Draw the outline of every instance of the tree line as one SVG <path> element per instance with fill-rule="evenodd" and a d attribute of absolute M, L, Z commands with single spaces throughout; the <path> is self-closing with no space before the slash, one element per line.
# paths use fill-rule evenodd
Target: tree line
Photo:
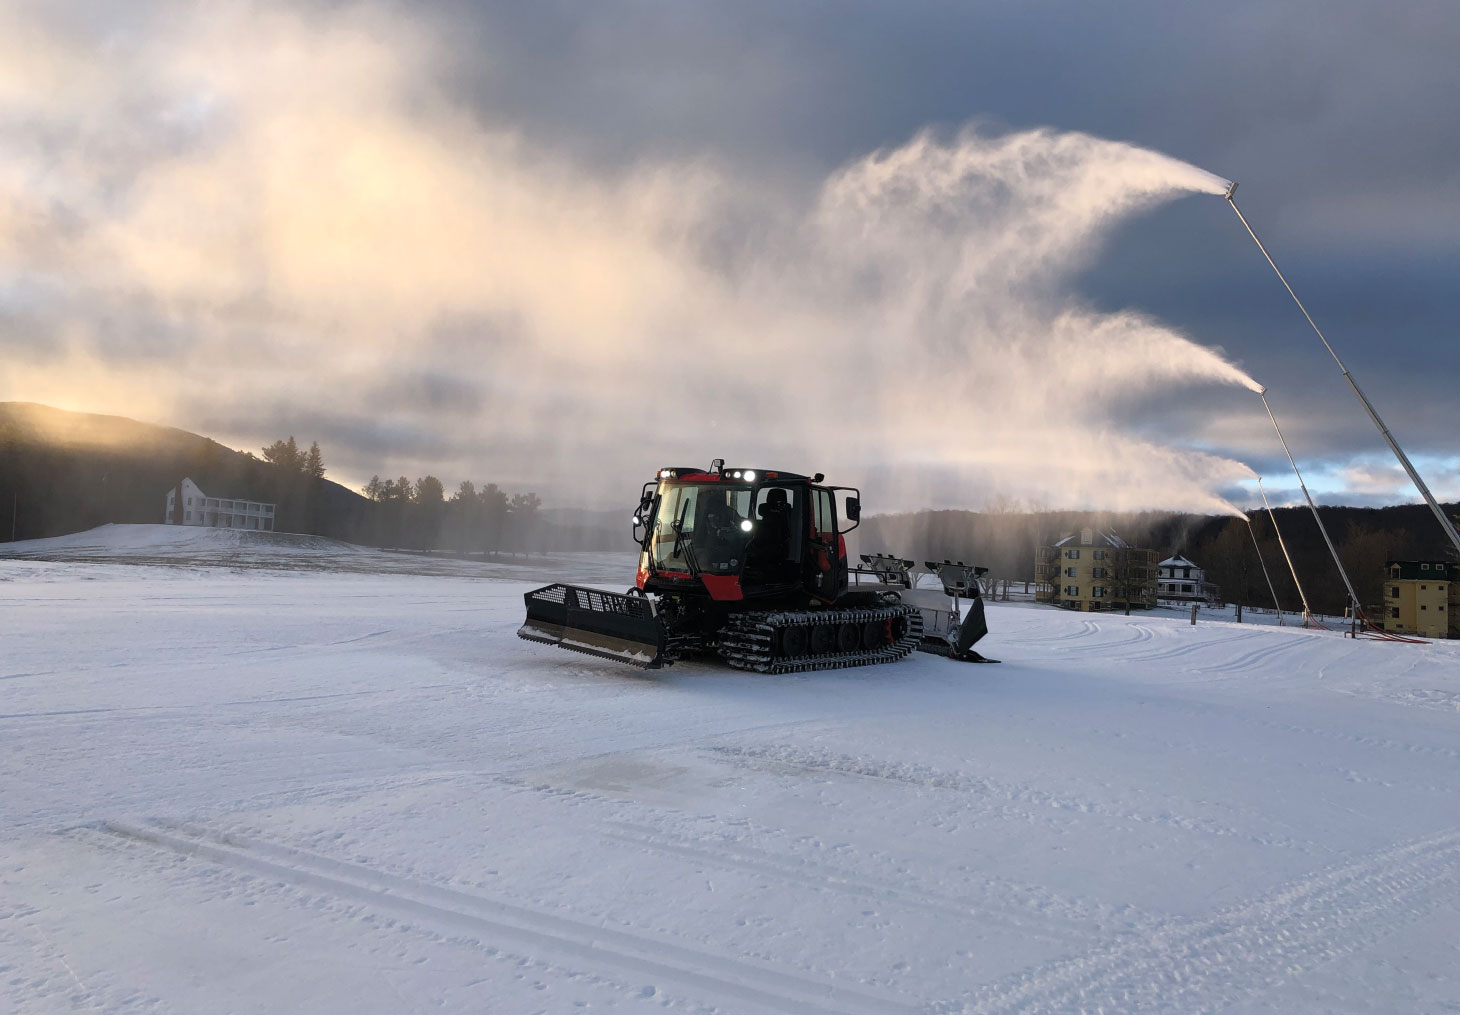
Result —
<path fill-rule="evenodd" d="M 623 532 L 559 526 L 543 516 L 541 501 L 535 493 L 510 493 L 493 484 L 462 483 L 449 498 L 437 478 L 372 480 L 362 495 L 328 479 L 325 457 L 317 441 L 302 444 L 291 434 L 251 453 L 232 449 L 194 433 L 116 417 L 66 411 L 29 403 L 0 402 L 0 542 L 62 535 L 109 523 L 163 523 L 167 494 L 187 476 L 210 497 L 274 503 L 277 531 L 315 534 L 365 545 L 480 553 L 602 548 L 622 546 Z"/>
<path fill-rule="evenodd" d="M 443 482 L 429 474 L 412 481 L 404 475 L 392 480 L 375 475 L 360 491 L 366 503 L 350 526 L 350 541 L 386 548 L 492 554 L 543 551 L 549 534 L 540 517 L 541 500 L 535 492 L 511 494 L 490 482 L 479 487 L 467 479 L 448 498 Z M 286 522 L 305 523 L 293 530 L 324 534 L 318 494 L 326 469 L 318 442 L 312 442 L 306 452 L 292 435 L 262 448 L 262 458 L 275 469 L 282 513 L 284 500 L 293 508 L 285 517 Z"/>
<path fill-rule="evenodd" d="M 406 476 L 382 481 L 376 474 L 361 491 L 375 509 L 370 541 L 374 545 L 426 550 L 438 549 L 466 553 L 530 552 L 548 549 L 549 529 L 542 524 L 540 497 L 533 492 L 512 494 L 489 482 L 479 488 L 470 480 L 463 481 L 448 499 L 441 481 L 430 474 L 411 482 Z"/>
<path fill-rule="evenodd" d="M 1208 580 L 1219 585 L 1224 601 L 1269 608 L 1274 604 L 1261 568 L 1264 561 L 1284 611 L 1301 610 L 1301 602 L 1270 518 L 1263 512 L 1252 512 L 1251 532 L 1243 518 L 1156 512 L 1023 511 L 1016 509 L 979 512 L 951 510 L 865 517 L 858 533 L 857 552 L 888 552 L 918 561 L 953 559 L 989 567 L 992 578 L 1033 582 L 1036 549 L 1086 527 L 1114 532 L 1132 545 L 1157 550 L 1158 560 L 1179 552 L 1206 570 Z M 1319 512 L 1364 608 L 1383 604 L 1384 563 L 1390 559 L 1446 560 L 1454 554 L 1425 505 L 1406 505 L 1382 508 L 1320 507 Z M 1329 615 L 1342 615 L 1348 594 L 1308 507 L 1276 508 L 1275 519 L 1313 611 Z"/>

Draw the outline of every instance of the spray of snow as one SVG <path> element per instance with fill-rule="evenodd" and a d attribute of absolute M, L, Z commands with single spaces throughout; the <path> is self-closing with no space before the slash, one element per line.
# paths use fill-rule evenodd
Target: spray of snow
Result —
<path fill-rule="evenodd" d="M 0 142 L 14 155 L 0 169 L 0 255 L 9 270 L 13 331 L 30 339 L 0 365 L 0 396 L 169 421 L 251 446 L 290 431 L 320 439 L 341 479 L 406 472 L 534 485 L 561 504 L 590 490 L 617 502 L 655 466 L 721 456 L 862 483 L 876 509 L 999 501 L 1051 506 L 1231 510 L 1216 491 L 1249 474 L 1241 464 L 1182 447 L 1180 421 L 1167 425 L 1172 445 L 1139 436 L 1141 398 L 1174 385 L 1257 385 L 1223 356 L 1137 311 L 1101 312 L 1080 301 L 1069 283 L 1119 221 L 1189 193 L 1222 194 L 1227 181 L 1162 154 L 1073 132 L 924 134 L 846 165 L 813 187 L 781 188 L 710 159 L 596 172 L 538 148 L 519 129 L 487 127 L 432 83 L 438 46 L 384 7 L 358 6 L 306 14 L 256 5 L 212 8 L 161 37 L 85 47 L 38 22 L 0 33 Z"/>

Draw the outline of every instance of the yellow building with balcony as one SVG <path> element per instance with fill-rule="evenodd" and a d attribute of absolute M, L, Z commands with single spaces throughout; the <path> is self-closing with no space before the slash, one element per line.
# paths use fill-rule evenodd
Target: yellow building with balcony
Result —
<path fill-rule="evenodd" d="M 1385 566 L 1385 600 L 1381 626 L 1386 632 L 1432 638 L 1460 638 L 1460 565 L 1442 561 L 1388 561 Z"/>

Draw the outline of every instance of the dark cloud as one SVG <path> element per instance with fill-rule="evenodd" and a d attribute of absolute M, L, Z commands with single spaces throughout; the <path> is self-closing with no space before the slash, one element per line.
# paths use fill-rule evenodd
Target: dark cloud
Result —
<path fill-rule="evenodd" d="M 1391 424 L 1418 451 L 1454 455 L 1460 348 L 1450 337 L 1460 312 L 1460 173 L 1460 120 L 1449 111 L 1460 86 L 1460 9 L 1445 1 L 1387 6 L 1352 0 L 1335 3 L 1123 4 L 1117 12 L 1084 3 L 982 4 L 856 2 L 826 7 L 753 0 L 731 5 L 662 6 L 644 3 L 441 4 L 430 13 L 462 41 L 452 80 L 486 117 L 516 121 L 588 157 L 629 162 L 648 153 L 708 150 L 732 160 L 816 173 L 871 149 L 899 142 L 924 125 L 982 119 L 1018 128 L 1049 125 L 1134 141 L 1240 180 L 1239 201 L 1334 344 Z M 1379 439 L 1332 363 L 1225 203 L 1196 198 L 1129 223 L 1079 283 L 1101 306 L 1145 308 L 1204 344 L 1219 346 L 1272 389 L 1307 455 L 1327 459 L 1373 449 Z M 1218 445 L 1223 452 L 1251 456 L 1252 446 Z"/>

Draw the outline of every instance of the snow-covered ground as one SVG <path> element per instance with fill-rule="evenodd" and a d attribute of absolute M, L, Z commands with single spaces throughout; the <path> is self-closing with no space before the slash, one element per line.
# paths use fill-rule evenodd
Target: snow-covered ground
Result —
<path fill-rule="evenodd" d="M 1005 663 L 978 667 L 923 654 L 894 665 L 795 677 L 762 677 L 694 663 L 651 674 L 517 640 L 523 592 L 542 580 L 577 578 L 621 588 L 632 573 L 631 555 L 582 555 L 412 575 L 396 556 L 323 543 L 311 551 L 269 534 L 201 533 L 190 550 L 157 525 L 1 548 L 0 608 L 0 1011 L 515 1012 L 1368 1013 L 1460 1011 L 1460 643 L 1384 644 L 1295 629 L 1149 616 L 1085 616 L 1020 604 L 991 604 L 984 651 Z"/>
<path fill-rule="evenodd" d="M 0 544 L 0 557 L 82 563 L 154 564 L 188 568 L 211 567 L 344 572 L 507 577 L 530 581 L 547 570 L 590 571 L 596 580 L 615 586 L 624 585 L 624 553 L 577 553 L 564 556 L 507 555 L 467 559 L 445 554 L 378 550 L 311 535 L 172 525 L 111 524 L 71 535 Z M 631 584 L 633 554 L 629 554 L 629 580 Z"/>

